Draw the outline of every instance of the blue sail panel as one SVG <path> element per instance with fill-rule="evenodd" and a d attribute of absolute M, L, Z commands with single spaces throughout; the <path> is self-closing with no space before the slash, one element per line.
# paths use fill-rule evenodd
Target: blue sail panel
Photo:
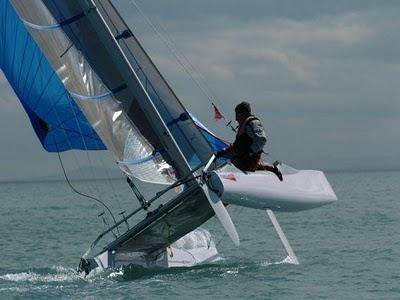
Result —
<path fill-rule="evenodd" d="M 32 126 L 44 149 L 49 152 L 65 151 L 70 149 L 93 150 L 106 150 L 105 146 L 84 115 L 73 100 L 54 70 L 33 39 L 16 13 L 9 0 L 0 0 L 0 67 L 22 104 L 31 122 Z"/>
<path fill-rule="evenodd" d="M 201 132 L 209 143 L 214 151 L 215 152 L 217 152 L 226 148 L 229 147 L 229 143 L 226 142 L 212 134 L 209 130 L 205 128 L 199 127 L 199 128 Z"/>
<path fill-rule="evenodd" d="M 189 113 L 195 124 L 205 138 L 212 148 L 214 152 L 214 153 L 226 148 L 230 145 L 229 143 L 219 138 L 200 122 L 195 116 L 190 113 Z"/>

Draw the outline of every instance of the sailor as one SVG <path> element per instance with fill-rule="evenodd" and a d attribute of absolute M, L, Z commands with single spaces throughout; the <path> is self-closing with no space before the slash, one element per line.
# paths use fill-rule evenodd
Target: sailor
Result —
<path fill-rule="evenodd" d="M 251 108 L 248 102 L 243 101 L 235 107 L 236 120 L 239 125 L 235 140 L 233 144 L 217 153 L 215 157 L 221 157 L 223 156 L 229 158 L 234 166 L 243 171 L 249 171 L 253 172 L 259 170 L 269 171 L 274 173 L 279 179 L 281 181 L 283 180 L 281 172 L 277 168 L 278 163 L 274 163 L 272 166 L 260 162 L 262 152 L 267 140 L 264 128 L 260 120 L 251 113 Z"/>

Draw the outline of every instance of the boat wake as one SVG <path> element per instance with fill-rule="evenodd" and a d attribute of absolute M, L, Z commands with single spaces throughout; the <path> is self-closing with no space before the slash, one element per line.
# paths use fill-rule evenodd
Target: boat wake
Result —
<path fill-rule="evenodd" d="M 127 281 L 147 279 L 161 280 L 162 276 L 185 274 L 189 277 L 193 276 L 197 278 L 204 276 L 209 277 L 213 277 L 238 276 L 239 274 L 252 273 L 257 272 L 272 266 L 297 265 L 293 261 L 291 257 L 288 256 L 281 260 L 277 261 L 257 263 L 253 261 L 235 261 L 222 259 L 217 263 L 202 264 L 190 267 L 166 268 L 146 268 L 141 266 L 133 265 L 116 269 L 107 274 L 107 278 L 119 281 Z"/>
<path fill-rule="evenodd" d="M 280 261 L 274 262 L 264 262 L 261 264 L 263 267 L 267 266 L 276 265 L 289 264 L 298 265 L 297 261 L 294 260 L 291 256 L 287 256 L 287 257 Z"/>
<path fill-rule="evenodd" d="M 231 274 L 235 274 L 242 268 L 246 269 L 247 264 L 243 265 L 235 263 L 233 264 L 228 262 L 215 264 L 216 261 L 226 261 L 218 254 L 218 259 L 208 263 L 185 267 L 161 268 L 158 267 L 150 268 L 134 265 L 111 270 L 92 272 L 87 276 L 77 273 L 76 269 L 59 266 L 53 266 L 49 268 L 40 268 L 17 272 L 11 272 L 0 275 L 0 282 L 9 282 L 39 285 L 43 287 L 46 285 L 56 285 L 62 283 L 91 282 L 99 278 L 106 278 L 119 281 L 134 280 L 158 275 L 179 274 L 187 272 L 204 273 L 209 273 L 210 271 L 227 275 Z M 215 247 L 214 241 L 209 231 L 199 228 L 174 243 L 174 247 L 188 251 L 204 247 Z M 294 264 L 291 257 L 289 256 L 280 261 L 268 262 L 268 261 L 261 263 L 261 267 L 285 264 Z M 252 263 L 250 268 L 255 268 Z"/>
<path fill-rule="evenodd" d="M 63 266 L 54 266 L 50 268 L 40 269 L 35 269 L 23 272 L 19 272 L 0 275 L 0 281 L 19 282 L 44 283 L 70 282 L 82 280 L 82 276 L 77 273 L 75 269 L 62 267 Z"/>

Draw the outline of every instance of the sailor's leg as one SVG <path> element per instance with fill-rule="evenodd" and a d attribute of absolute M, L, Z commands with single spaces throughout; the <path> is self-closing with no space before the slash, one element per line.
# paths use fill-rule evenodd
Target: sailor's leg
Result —
<path fill-rule="evenodd" d="M 257 170 L 259 161 L 258 159 L 254 159 L 250 157 L 244 156 L 240 157 L 236 156 L 231 159 L 232 164 L 239 169 L 245 172 L 248 171 L 253 172 Z"/>
<path fill-rule="evenodd" d="M 246 171 L 245 166 L 243 162 L 239 157 L 235 156 L 231 158 L 231 163 L 237 168 L 242 171 Z"/>

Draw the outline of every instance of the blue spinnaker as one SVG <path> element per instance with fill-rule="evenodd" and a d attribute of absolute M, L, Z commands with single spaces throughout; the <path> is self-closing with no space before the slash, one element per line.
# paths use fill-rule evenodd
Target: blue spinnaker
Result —
<path fill-rule="evenodd" d="M 91 150 L 102 150 L 107 149 L 82 112 L 75 103 L 52 67 L 25 27 L 23 23 L 16 13 L 9 0 L 0 0 L 0 67 L 21 102 L 44 149 L 50 152 L 64 151 L 72 149 Z"/>

